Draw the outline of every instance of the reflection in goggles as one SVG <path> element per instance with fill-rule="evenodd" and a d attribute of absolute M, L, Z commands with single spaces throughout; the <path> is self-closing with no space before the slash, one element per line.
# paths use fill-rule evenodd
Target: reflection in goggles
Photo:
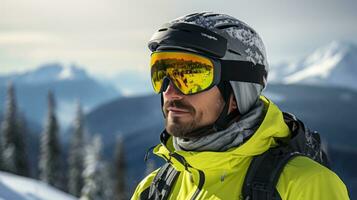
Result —
<path fill-rule="evenodd" d="M 196 93 L 205 89 L 210 86 L 213 81 L 213 66 L 212 62 L 208 59 L 201 56 L 186 53 L 168 52 L 161 52 L 153 54 L 151 62 L 151 73 L 152 81 L 154 88 L 155 92 L 160 92 L 160 91 L 164 77 L 169 77 L 171 80 L 182 93 L 187 94 L 191 94 Z"/>

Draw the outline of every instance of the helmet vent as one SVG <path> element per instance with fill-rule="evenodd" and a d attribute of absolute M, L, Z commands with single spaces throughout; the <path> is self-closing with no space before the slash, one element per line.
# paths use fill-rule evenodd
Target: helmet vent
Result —
<path fill-rule="evenodd" d="M 233 50 L 229 49 L 228 48 L 228 52 L 242 56 L 241 55 L 241 54 Z"/>
<path fill-rule="evenodd" d="M 193 13 L 188 15 L 185 17 L 189 17 L 194 16 L 200 14 L 198 13 Z"/>
<path fill-rule="evenodd" d="M 212 17 L 220 15 L 221 14 L 217 14 L 216 13 L 212 14 L 207 14 L 203 16 L 205 17 Z"/>
<path fill-rule="evenodd" d="M 219 25 L 214 28 L 220 29 L 224 29 L 234 27 L 240 28 L 240 26 L 232 24 L 227 24 L 229 25 L 220 25 L 222 26 Z"/>
<path fill-rule="evenodd" d="M 168 30 L 167 28 L 161 28 L 163 29 L 159 29 L 158 32 L 160 32 Z"/>
<path fill-rule="evenodd" d="M 226 25 L 220 25 L 222 26 L 219 25 L 214 28 L 221 29 L 222 30 L 223 29 L 232 28 L 230 27 L 244 28 L 242 26 L 235 24 L 230 24 Z M 246 30 L 252 33 L 252 34 L 256 34 L 256 32 L 252 31 L 254 30 L 248 29 Z"/>

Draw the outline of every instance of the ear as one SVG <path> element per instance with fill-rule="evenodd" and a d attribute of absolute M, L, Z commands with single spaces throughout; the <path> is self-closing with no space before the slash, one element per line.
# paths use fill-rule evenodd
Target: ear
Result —
<path fill-rule="evenodd" d="M 236 109 L 237 109 L 237 103 L 234 95 L 233 92 L 230 96 L 229 101 L 229 110 L 230 112 Z"/>

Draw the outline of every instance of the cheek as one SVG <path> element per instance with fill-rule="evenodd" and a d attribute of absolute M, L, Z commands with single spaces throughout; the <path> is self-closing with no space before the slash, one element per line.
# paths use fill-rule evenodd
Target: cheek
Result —
<path fill-rule="evenodd" d="M 217 100 L 218 101 L 213 101 L 209 103 L 201 104 L 200 105 L 200 110 L 198 110 L 196 118 L 197 117 L 202 117 L 201 119 L 206 122 L 209 123 L 216 121 L 221 112 L 223 108 L 223 105 L 221 101 Z"/>
<path fill-rule="evenodd" d="M 224 106 L 224 102 L 223 102 L 219 100 L 218 100 L 216 101 L 215 101 L 213 106 L 211 106 L 215 109 L 212 109 L 212 113 L 213 111 L 216 116 L 217 119 L 218 117 L 222 111 Z"/>

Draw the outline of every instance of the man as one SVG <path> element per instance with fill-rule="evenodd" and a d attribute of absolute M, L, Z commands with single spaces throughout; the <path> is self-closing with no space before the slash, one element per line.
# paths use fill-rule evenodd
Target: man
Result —
<path fill-rule="evenodd" d="M 168 163 L 149 175 L 138 185 L 132 199 L 290 199 L 349 199 L 346 187 L 337 175 L 324 166 L 324 157 L 315 136 L 304 128 L 303 123 L 290 114 L 284 113 L 271 101 L 260 94 L 266 85 L 268 66 L 264 45 L 257 33 L 246 24 L 228 15 L 205 12 L 187 15 L 172 21 L 161 28 L 154 34 L 149 43 L 149 47 L 152 52 L 151 59 L 151 75 L 154 91 L 161 94 L 165 125 L 165 129 L 161 135 L 161 144 L 155 147 L 154 152 Z M 297 150 L 293 147 L 296 141 L 303 141 L 301 150 Z M 257 170 L 262 167 L 265 171 Z"/>

